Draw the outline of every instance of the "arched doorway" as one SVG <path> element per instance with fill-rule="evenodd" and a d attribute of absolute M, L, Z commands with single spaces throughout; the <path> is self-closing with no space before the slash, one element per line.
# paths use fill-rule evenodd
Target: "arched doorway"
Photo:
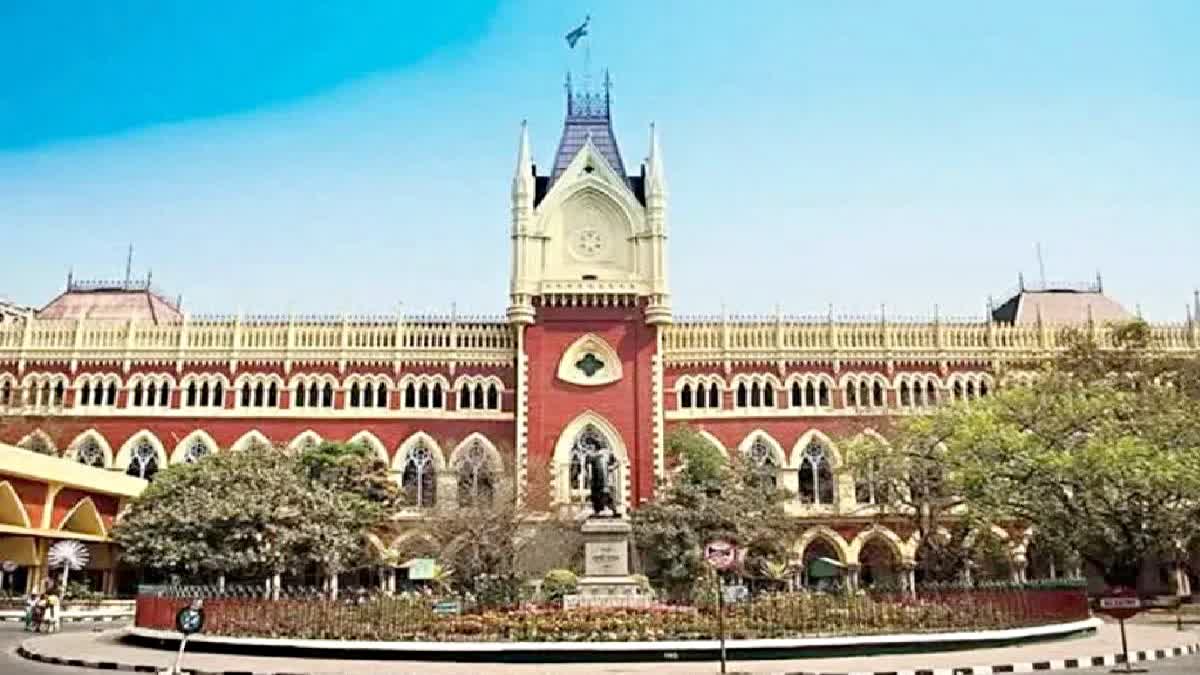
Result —
<path fill-rule="evenodd" d="M 880 535 L 875 535 L 867 539 L 859 554 L 860 567 L 859 578 L 860 586 L 865 589 L 871 588 L 876 586 L 894 588 L 900 586 L 900 561 L 893 546 Z"/>
<path fill-rule="evenodd" d="M 810 541 L 805 547 L 794 579 L 797 587 L 815 591 L 828 592 L 843 588 L 845 580 L 846 567 L 835 545 L 823 537 L 819 536 Z"/>

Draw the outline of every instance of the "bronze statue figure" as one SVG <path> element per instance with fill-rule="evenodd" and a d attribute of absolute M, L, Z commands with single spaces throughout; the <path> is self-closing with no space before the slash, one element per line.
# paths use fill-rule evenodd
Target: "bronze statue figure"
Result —
<path fill-rule="evenodd" d="M 608 461 L 610 457 L 609 453 L 598 452 L 588 456 L 590 491 L 590 499 L 593 513 L 590 517 L 603 517 L 605 511 L 609 511 L 610 517 L 619 517 L 619 516 L 608 480 Z"/>

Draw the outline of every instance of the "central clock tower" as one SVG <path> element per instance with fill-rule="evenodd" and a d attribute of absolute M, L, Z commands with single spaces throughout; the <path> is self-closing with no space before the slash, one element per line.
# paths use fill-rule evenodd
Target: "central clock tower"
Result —
<path fill-rule="evenodd" d="M 606 75 L 601 92 L 574 91 L 568 78 L 566 119 L 551 169 L 540 175 L 533 161 L 528 129 L 522 125 L 512 192 L 512 264 L 508 318 L 517 333 L 516 473 L 530 507 L 569 512 L 583 507 L 585 468 L 580 455 L 599 446 L 614 456 L 611 482 L 616 502 L 629 509 L 651 499 L 663 471 L 661 326 L 671 321 L 666 265 L 666 189 L 657 134 L 651 124 L 648 153 L 637 175 L 628 175 L 612 128 L 610 82 Z"/>

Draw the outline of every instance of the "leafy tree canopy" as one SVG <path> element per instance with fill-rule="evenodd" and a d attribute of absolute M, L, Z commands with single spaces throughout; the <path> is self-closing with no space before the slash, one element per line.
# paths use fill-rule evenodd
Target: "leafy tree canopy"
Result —
<path fill-rule="evenodd" d="M 355 446 L 325 444 L 301 453 L 261 446 L 210 455 L 193 464 L 173 465 L 158 473 L 144 493 L 134 500 L 113 529 L 113 539 L 120 545 L 124 559 L 132 564 L 190 574 L 223 574 L 257 576 L 302 570 L 312 565 L 332 573 L 355 566 L 364 558 L 364 535 L 390 514 L 395 495 L 381 484 L 377 466 L 365 464 L 369 456 Z"/>
<path fill-rule="evenodd" d="M 947 523 L 967 523 L 980 532 L 993 523 L 1033 527 L 1039 545 L 1075 556 L 1099 571 L 1110 584 L 1134 585 L 1143 562 L 1155 555 L 1176 556 L 1191 535 L 1191 525 L 1200 514 L 1200 396 L 1198 359 L 1165 355 L 1150 349 L 1146 325 L 1136 322 L 1116 328 L 1113 346 L 1101 350 L 1086 334 L 1076 334 L 1063 356 L 1042 370 L 1032 387 L 1005 387 L 990 397 L 899 420 L 888 433 L 889 444 L 848 441 L 851 469 L 886 485 L 891 512 L 910 518 L 926 543 L 946 539 L 937 535 Z"/>
<path fill-rule="evenodd" d="M 747 550 L 745 567 L 750 575 L 767 568 L 767 561 L 782 562 L 789 558 L 792 544 L 798 534 L 796 521 L 785 513 L 784 505 L 789 493 L 776 488 L 773 475 L 746 462 L 727 462 L 719 450 L 692 428 L 680 427 L 671 431 L 666 438 L 667 452 L 682 466 L 661 498 L 633 512 L 634 537 L 655 585 L 680 598 L 688 595 L 697 581 L 704 578 L 706 571 L 701 549 L 708 542 L 719 539 L 734 543 Z"/>

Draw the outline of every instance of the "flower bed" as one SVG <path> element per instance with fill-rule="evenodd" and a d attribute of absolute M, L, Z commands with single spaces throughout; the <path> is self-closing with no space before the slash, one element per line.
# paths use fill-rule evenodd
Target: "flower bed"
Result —
<path fill-rule="evenodd" d="M 714 608 L 662 605 L 649 608 L 592 608 L 569 610 L 545 607 L 470 610 L 459 615 L 439 616 L 428 599 L 395 597 L 354 604 L 307 599 L 207 598 L 205 633 L 241 637 L 406 641 L 647 641 L 716 638 L 719 616 Z M 900 594 L 856 595 L 790 594 L 766 596 L 726 608 L 726 632 L 730 638 L 781 638 L 984 630 L 1022 627 L 1086 619 L 1089 615 L 1084 589 L 959 590 L 923 593 L 915 598 Z M 189 599 L 142 596 L 137 601 L 136 626 L 172 630 L 175 612 Z"/>

